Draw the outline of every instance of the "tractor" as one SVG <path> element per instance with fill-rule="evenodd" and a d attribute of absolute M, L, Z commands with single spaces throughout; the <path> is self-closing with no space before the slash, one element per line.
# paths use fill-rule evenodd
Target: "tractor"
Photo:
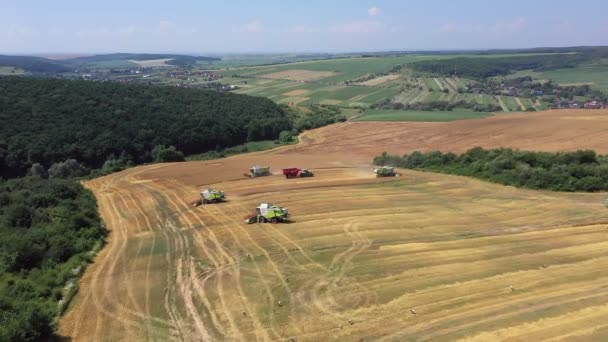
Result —
<path fill-rule="evenodd" d="M 271 174 L 270 171 L 270 167 L 266 166 L 267 167 L 256 166 L 258 165 L 254 166 L 249 169 L 249 173 L 247 173 L 243 174 L 247 177 L 252 178 L 263 176 L 268 176 Z"/>
<path fill-rule="evenodd" d="M 192 206 L 196 207 L 202 204 L 217 203 L 221 202 L 225 200 L 225 195 L 223 191 L 219 191 L 209 188 L 201 192 L 201 198 L 192 202 Z"/>
<path fill-rule="evenodd" d="M 287 169 L 282 169 L 282 171 L 286 178 L 308 177 L 310 177 L 314 176 L 313 170 L 294 168 L 285 168 Z"/>
<path fill-rule="evenodd" d="M 374 173 L 378 178 L 381 177 L 392 177 L 396 176 L 396 174 L 394 168 L 394 167 L 387 166 L 384 166 L 374 169 Z"/>
<path fill-rule="evenodd" d="M 287 208 L 283 208 L 269 203 L 263 203 L 256 208 L 256 212 L 249 215 L 245 217 L 245 222 L 249 224 L 256 223 L 264 223 L 268 222 L 275 223 L 282 222 L 286 221 L 289 215 Z"/>

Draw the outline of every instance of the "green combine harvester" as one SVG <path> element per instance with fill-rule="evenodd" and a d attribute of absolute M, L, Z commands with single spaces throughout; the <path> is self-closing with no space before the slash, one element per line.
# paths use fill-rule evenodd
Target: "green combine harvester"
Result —
<path fill-rule="evenodd" d="M 254 166 L 249 169 L 249 173 L 247 173 L 243 174 L 247 177 L 253 178 L 263 176 L 267 176 L 271 174 L 270 171 L 270 167 L 266 166 L 264 167 L 256 165 L 257 166 Z"/>
<path fill-rule="evenodd" d="M 202 204 L 217 203 L 221 202 L 225 200 L 225 195 L 223 191 L 219 191 L 209 188 L 201 192 L 201 198 L 192 202 L 192 206 L 196 207 Z"/>
<path fill-rule="evenodd" d="M 249 224 L 258 223 L 264 223 L 268 222 L 275 223 L 282 222 L 286 221 L 289 215 L 287 208 L 283 208 L 269 203 L 263 203 L 256 208 L 256 212 L 249 215 L 245 217 L 245 222 Z"/>
<path fill-rule="evenodd" d="M 394 168 L 394 167 L 387 166 L 384 166 L 374 169 L 374 173 L 376 176 L 377 177 L 392 177 L 396 176 L 396 174 Z"/>

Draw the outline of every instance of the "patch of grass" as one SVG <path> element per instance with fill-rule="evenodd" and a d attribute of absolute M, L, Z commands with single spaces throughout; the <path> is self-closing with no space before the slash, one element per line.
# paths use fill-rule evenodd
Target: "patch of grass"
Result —
<path fill-rule="evenodd" d="M 414 111 L 392 110 L 378 110 L 366 110 L 362 117 L 355 120 L 358 121 L 412 121 L 435 122 L 441 122 L 468 119 L 476 119 L 490 116 L 490 114 L 482 112 L 476 112 L 464 109 L 449 111 Z"/>
<path fill-rule="evenodd" d="M 603 91 L 608 91 L 608 67 L 604 66 L 582 66 L 570 69 L 562 69 L 544 72 L 545 77 L 560 84 L 585 83 L 593 83 L 590 87 Z"/>

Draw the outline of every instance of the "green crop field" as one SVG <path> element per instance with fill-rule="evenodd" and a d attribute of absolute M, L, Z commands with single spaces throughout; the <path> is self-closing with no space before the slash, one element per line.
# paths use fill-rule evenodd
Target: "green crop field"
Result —
<path fill-rule="evenodd" d="M 491 116 L 488 113 L 476 112 L 464 109 L 460 109 L 452 111 L 413 111 L 391 110 L 368 110 L 360 117 L 355 120 L 360 121 L 411 121 L 434 122 L 442 122 L 469 119 L 476 119 Z"/>
<path fill-rule="evenodd" d="M 445 58 L 445 56 L 401 56 L 399 57 L 393 57 L 347 58 L 313 61 L 291 63 L 278 65 L 238 68 L 222 71 L 224 75 L 228 76 L 236 74 L 251 77 L 264 77 L 264 75 L 291 70 L 327 71 L 337 73 L 334 75 L 320 79 L 326 83 L 337 83 L 358 78 L 366 74 L 387 72 L 395 66 L 422 60 L 429 59 Z"/>
<path fill-rule="evenodd" d="M 278 103 L 293 104 L 329 104 L 344 107 L 369 107 L 385 99 L 408 104 L 422 102 L 445 101 L 451 102 L 463 101 L 500 106 L 506 111 L 520 111 L 521 107 L 514 97 L 479 94 L 459 94 L 458 89 L 466 86 L 471 80 L 461 78 L 429 77 L 419 78 L 406 64 L 424 60 L 460 57 L 482 57 L 486 58 L 507 57 L 512 55 L 407 55 L 405 56 L 370 57 L 350 57 L 318 60 L 296 61 L 290 63 L 256 66 L 244 66 L 227 68 L 217 71 L 224 76 L 222 83 L 239 86 L 237 93 L 267 97 Z M 351 81 L 373 74 L 383 74 L 400 65 L 404 65 L 397 77 L 375 84 L 345 84 L 345 81 Z M 520 71 L 512 76 L 547 77 L 542 73 L 528 71 Z M 235 63 L 250 61 L 263 62 L 254 56 L 239 60 L 236 56 L 231 60 Z M 286 55 L 275 55 L 275 61 L 287 60 L 295 57 Z M 532 101 L 527 99 L 524 108 L 532 107 Z M 605 85 L 608 88 L 608 80 Z"/>
<path fill-rule="evenodd" d="M 563 69 L 543 72 L 544 76 L 549 79 L 560 84 L 590 84 L 591 87 L 602 91 L 608 91 L 608 67 L 604 66 L 582 66 L 570 69 Z"/>

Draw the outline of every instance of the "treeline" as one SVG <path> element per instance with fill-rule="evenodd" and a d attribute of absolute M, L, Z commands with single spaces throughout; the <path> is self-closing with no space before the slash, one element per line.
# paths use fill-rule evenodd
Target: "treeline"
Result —
<path fill-rule="evenodd" d="M 53 334 L 53 320 L 65 307 L 74 293 L 78 283 L 75 278 L 81 273 L 85 265 L 92 257 L 91 252 L 107 233 L 98 216 L 95 199 L 91 193 L 74 181 L 55 177 L 45 179 L 38 176 L 0 181 L 0 341 L 23 341 L 44 340 Z M 71 287 L 66 285 L 72 280 Z"/>
<path fill-rule="evenodd" d="M 339 107 L 332 105 L 311 105 L 305 107 L 301 106 L 297 107 L 288 107 L 288 110 L 292 119 L 292 135 L 297 135 L 300 131 L 308 130 L 328 125 L 333 123 L 346 121 L 346 117 L 342 113 Z"/>
<path fill-rule="evenodd" d="M 88 168 L 99 168 L 107 161 L 120 157 L 135 164 L 153 161 L 152 150 L 158 146 L 172 146 L 185 154 L 201 153 L 209 150 L 237 145 L 248 141 L 277 139 L 281 131 L 291 131 L 295 125 L 289 112 L 267 99 L 229 93 L 171 87 L 149 87 L 141 85 L 11 77 L 0 77 L 0 173 L 0 177 L 22 176 L 36 162 L 48 169 L 53 164 L 74 158 Z"/>
<path fill-rule="evenodd" d="M 39 57 L 23 56 L 12 56 L 0 55 L 0 66 L 12 67 L 28 71 L 39 73 L 57 73 L 66 72 L 70 70 L 68 67 L 57 62 L 44 58 Z"/>
<path fill-rule="evenodd" d="M 581 63 L 589 61 L 596 57 L 596 54 L 584 53 L 578 53 L 574 54 L 551 54 L 524 56 L 501 57 L 485 58 L 464 57 L 436 60 L 423 61 L 412 63 L 411 66 L 414 70 L 427 73 L 444 76 L 450 76 L 455 74 L 462 77 L 480 79 L 502 75 L 506 75 L 519 70 L 534 70 L 538 71 L 559 69 L 566 68 L 572 68 Z M 608 57 L 608 53 L 604 53 L 604 57 Z"/>
<path fill-rule="evenodd" d="M 493 104 L 485 104 L 461 100 L 453 102 L 447 101 L 441 101 L 421 102 L 409 103 L 393 102 L 389 99 L 385 99 L 373 105 L 372 108 L 395 110 L 404 110 L 427 111 L 451 111 L 455 109 L 470 109 L 476 112 L 495 112 L 502 111 L 502 109 L 499 105 Z"/>
<path fill-rule="evenodd" d="M 593 151 L 587 150 L 583 151 L 554 153 L 522 151 L 506 148 L 487 150 L 477 147 L 460 154 L 444 153 L 437 151 L 424 153 L 419 151 L 399 157 L 385 153 L 373 159 L 376 165 L 390 165 L 398 167 L 475 177 L 497 183 L 534 189 L 544 189 L 556 191 L 582 191 L 591 192 L 608 190 L 608 158 L 604 156 L 599 156 Z"/>

